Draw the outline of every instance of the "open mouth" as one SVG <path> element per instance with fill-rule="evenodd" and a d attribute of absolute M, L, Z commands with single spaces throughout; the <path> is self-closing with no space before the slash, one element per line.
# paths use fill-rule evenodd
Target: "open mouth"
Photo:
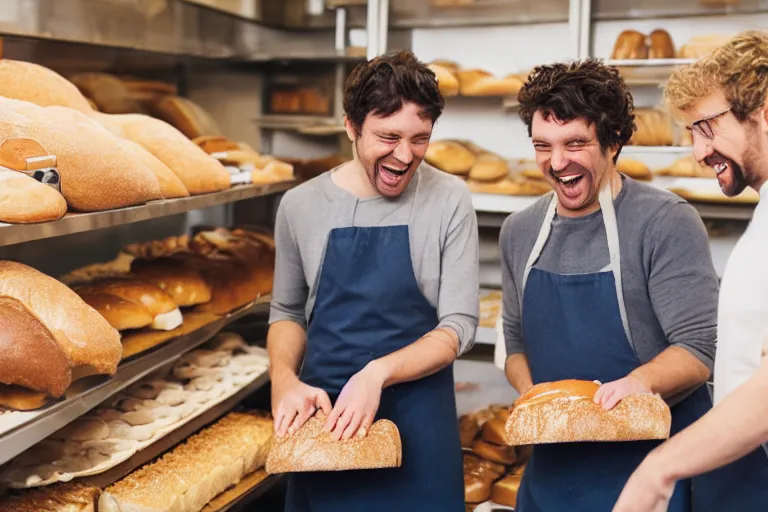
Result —
<path fill-rule="evenodd" d="M 704 162 L 715 171 L 718 176 L 722 174 L 728 170 L 732 168 L 732 166 L 729 160 L 721 155 L 716 154 L 709 157 Z"/>
<path fill-rule="evenodd" d="M 387 166 L 381 165 L 381 169 L 395 177 L 400 177 L 404 175 L 407 171 L 408 169 L 407 167 L 403 169 L 399 169 Z"/>
<path fill-rule="evenodd" d="M 576 186 L 579 182 L 583 180 L 584 176 L 582 173 L 578 175 L 571 175 L 559 177 L 555 177 L 557 181 L 561 184 L 566 187 L 572 187 Z"/>

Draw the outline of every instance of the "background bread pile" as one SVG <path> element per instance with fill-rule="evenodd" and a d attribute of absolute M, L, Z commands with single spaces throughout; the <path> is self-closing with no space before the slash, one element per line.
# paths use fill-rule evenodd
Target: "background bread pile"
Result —
<path fill-rule="evenodd" d="M 490 500 L 497 504 L 511 507 L 515 506 L 517 493 L 525 466 L 530 455 L 530 446 L 512 446 L 506 441 L 504 429 L 509 407 L 501 405 L 492 405 L 487 408 L 459 417 L 459 423 L 462 446 L 464 450 L 465 501 L 467 505 L 467 510 L 472 510 L 479 504 Z"/>
<path fill-rule="evenodd" d="M 551 189 L 545 181 L 525 176 L 519 169 L 510 169 L 509 163 L 500 156 L 468 141 L 446 139 L 448 140 L 431 141 L 424 158 L 427 163 L 445 172 L 459 176 L 466 180 L 471 191 L 481 193 L 533 196 L 543 194 Z"/>
<path fill-rule="evenodd" d="M 96 374 L 114 375 L 122 353 L 119 334 L 107 321 L 65 285 L 25 265 L 3 260 L 0 264 L 0 408 L 29 410 L 43 406 L 52 397 L 61 397 L 73 381 L 85 376 Z"/>
<path fill-rule="evenodd" d="M 628 142 L 629 145 L 644 146 L 671 146 L 681 142 L 675 138 L 674 125 L 671 117 L 665 110 L 659 109 L 636 109 L 635 114 L 635 120 L 636 130 Z"/>
<path fill-rule="evenodd" d="M 501 97 L 516 96 L 524 83 L 525 75 L 519 74 L 510 74 L 500 78 L 485 70 L 476 68 L 468 69 L 462 69 L 457 63 L 447 60 L 435 60 L 427 66 L 436 74 L 439 88 L 443 96 L 496 96 Z"/>
<path fill-rule="evenodd" d="M 732 36 L 717 34 L 698 35 L 691 38 L 677 50 L 672 38 L 666 30 L 660 29 L 653 30 L 649 35 L 633 29 L 628 29 L 621 32 L 615 42 L 610 59 L 624 60 L 645 59 L 700 58 L 728 41 Z"/>

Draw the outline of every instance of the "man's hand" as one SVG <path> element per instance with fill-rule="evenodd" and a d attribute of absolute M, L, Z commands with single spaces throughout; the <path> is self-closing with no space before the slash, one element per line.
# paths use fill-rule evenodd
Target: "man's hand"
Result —
<path fill-rule="evenodd" d="M 332 408 L 330 400 L 326 392 L 319 388 L 312 387 L 302 382 L 295 376 L 284 378 L 282 382 L 272 384 L 272 397 L 274 424 L 276 436 L 281 438 L 298 430 L 318 409 L 322 409 L 326 414 L 330 414 Z"/>
<path fill-rule="evenodd" d="M 654 461 L 658 460 L 651 454 L 632 474 L 613 509 L 613 512 L 667 512 L 670 499 L 673 493 L 675 482 L 664 477 L 661 466 Z"/>
<path fill-rule="evenodd" d="M 594 398 L 594 402 L 603 406 L 604 410 L 609 410 L 613 408 L 623 399 L 631 394 L 642 393 L 651 393 L 650 388 L 638 378 L 630 374 L 624 378 L 608 383 L 602 385 L 595 394 Z"/>
<path fill-rule="evenodd" d="M 383 370 L 373 361 L 350 379 L 343 388 L 330 415 L 328 416 L 325 427 L 334 440 L 349 439 L 354 436 L 363 437 L 367 434 L 378 410 L 382 391 L 386 378 Z"/>

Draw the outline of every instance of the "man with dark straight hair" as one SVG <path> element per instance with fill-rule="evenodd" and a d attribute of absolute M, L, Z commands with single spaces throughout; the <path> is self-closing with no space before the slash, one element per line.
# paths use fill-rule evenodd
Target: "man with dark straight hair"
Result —
<path fill-rule="evenodd" d="M 401 468 L 333 473 L 303 473 L 290 476 L 286 511 L 338 512 L 343 511 L 464 511 L 463 468 L 451 363 L 472 345 L 478 319 L 478 246 L 476 217 L 467 187 L 459 179 L 421 164 L 444 104 L 434 74 L 411 54 L 403 52 L 377 58 L 356 68 L 347 81 L 344 97 L 345 127 L 354 149 L 354 159 L 287 192 L 279 206 L 275 230 L 277 261 L 267 344 L 271 360 L 272 404 L 277 437 L 290 435 L 321 410 L 328 430 L 339 443 L 367 433 L 373 421 L 383 417 L 396 423 L 402 440 Z"/>

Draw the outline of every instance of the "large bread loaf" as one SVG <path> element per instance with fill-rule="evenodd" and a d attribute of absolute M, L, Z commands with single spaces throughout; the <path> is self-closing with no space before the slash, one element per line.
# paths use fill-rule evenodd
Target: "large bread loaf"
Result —
<path fill-rule="evenodd" d="M 0 96 L 29 102 L 41 106 L 65 106 L 89 115 L 92 110 L 87 100 L 80 92 L 76 86 L 62 76 L 50 69 L 33 63 L 8 59 L 0 59 Z"/>

